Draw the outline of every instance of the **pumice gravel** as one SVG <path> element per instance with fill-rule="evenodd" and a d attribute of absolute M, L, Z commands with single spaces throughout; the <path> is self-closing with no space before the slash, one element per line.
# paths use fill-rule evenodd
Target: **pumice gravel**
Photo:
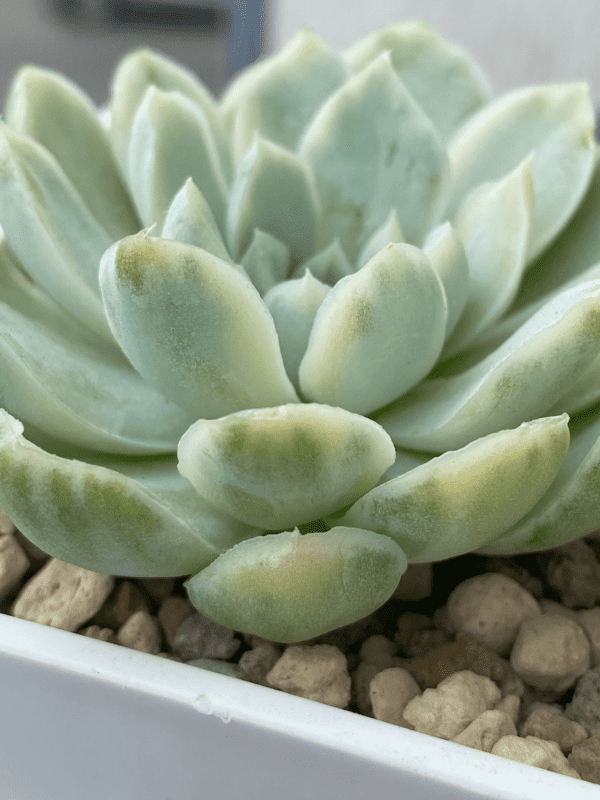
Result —
<path fill-rule="evenodd" d="M 467 555 L 437 563 L 409 565 L 390 601 L 365 619 L 307 641 L 283 644 L 228 629 L 199 614 L 187 598 L 183 578 L 116 578 L 80 568 L 51 557 L 32 544 L 0 510 L 0 612 L 267 686 L 554 772 L 600 785 L 600 532 L 546 552 L 508 558 Z"/>

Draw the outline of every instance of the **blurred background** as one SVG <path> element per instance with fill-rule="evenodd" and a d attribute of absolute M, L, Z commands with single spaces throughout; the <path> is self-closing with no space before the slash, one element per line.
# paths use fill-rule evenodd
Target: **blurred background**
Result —
<path fill-rule="evenodd" d="M 600 106 L 600 61 L 597 32 L 600 28 L 600 0 L 368 0 L 301 0 L 92 0 L 0 0 L 0 98 L 3 102 L 13 73 L 22 63 L 32 63 L 60 71 L 73 79 L 100 105 L 108 100 L 108 86 L 117 60 L 129 50 L 144 45 L 153 47 L 192 69 L 217 96 L 236 71 L 252 61 L 281 47 L 301 26 L 310 25 L 338 53 L 370 30 L 400 20 L 427 19 L 447 38 L 465 48 L 484 68 L 496 93 L 531 83 L 582 80 L 589 82 L 595 106 Z"/>

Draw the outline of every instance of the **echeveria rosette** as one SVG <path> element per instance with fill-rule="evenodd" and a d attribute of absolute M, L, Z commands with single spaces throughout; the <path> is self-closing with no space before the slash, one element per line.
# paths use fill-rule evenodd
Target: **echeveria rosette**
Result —
<path fill-rule="evenodd" d="M 391 596 L 408 563 L 431 562 L 470 552 L 506 555 L 545 550 L 600 528 L 600 185 L 593 109 L 584 83 L 530 87 L 494 99 L 473 60 L 423 23 L 402 23 L 373 32 L 339 57 L 308 28 L 279 51 L 240 74 L 218 103 L 193 75 L 158 54 L 143 49 L 126 56 L 115 73 L 108 114 L 101 114 L 74 84 L 50 71 L 25 66 L 14 79 L 0 127 L 0 375 L 0 504 L 23 533 L 50 555 L 99 572 L 127 576 L 186 576 L 190 599 L 201 612 L 229 627 L 283 642 L 311 638 L 371 613 Z"/>

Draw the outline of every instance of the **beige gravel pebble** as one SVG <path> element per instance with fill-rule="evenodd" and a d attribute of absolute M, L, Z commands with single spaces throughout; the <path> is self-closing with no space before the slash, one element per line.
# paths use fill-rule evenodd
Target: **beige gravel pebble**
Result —
<path fill-rule="evenodd" d="M 78 567 L 59 560 L 52 558 L 29 580 L 18 594 L 11 611 L 13 616 L 69 631 L 74 632 L 98 612 L 114 587 L 115 578 Z"/>
<path fill-rule="evenodd" d="M 446 604 L 446 613 L 457 632 L 467 633 L 485 644 L 502 657 L 508 657 L 522 622 L 527 619 L 540 616 L 542 612 L 538 601 L 514 579 L 498 573 L 487 573 L 465 580 L 452 591 Z"/>
<path fill-rule="evenodd" d="M 541 691 L 554 691 L 558 697 L 574 684 L 590 667 L 590 644 L 586 634 L 581 626 L 568 617 L 561 614 L 546 614 L 541 616 L 524 620 L 520 628 L 510 656 L 511 667 L 526 683 Z"/>
<path fill-rule="evenodd" d="M 140 651 L 154 654 L 158 654 L 161 649 L 162 636 L 160 626 L 157 619 L 144 610 L 139 610 L 131 616 L 118 630 L 116 636 L 116 640 L 118 644 Z"/>
<path fill-rule="evenodd" d="M 337 647 L 329 645 L 295 645 L 286 648 L 282 656 L 266 676 L 268 684 L 273 687 L 295 695 L 300 696 L 343 709 L 350 703 L 351 689 L 351 679 L 348 673 L 346 657 Z"/>
<path fill-rule="evenodd" d="M 505 735 L 492 748 L 491 753 L 509 759 L 541 768 L 556 773 L 576 778 L 580 778 L 579 772 L 572 768 L 556 742 L 548 741 L 532 736 L 524 738 L 513 735 Z"/>
<path fill-rule="evenodd" d="M 12 591 L 16 589 L 24 575 L 30 567 L 30 562 L 25 552 L 13 535 L 9 533 L 1 533 L 2 529 L 2 523 L 0 520 L 0 602 L 9 597 Z"/>

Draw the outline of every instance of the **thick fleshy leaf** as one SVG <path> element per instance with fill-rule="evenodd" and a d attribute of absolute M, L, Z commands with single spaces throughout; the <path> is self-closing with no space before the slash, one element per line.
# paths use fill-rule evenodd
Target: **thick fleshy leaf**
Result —
<path fill-rule="evenodd" d="M 308 344 L 316 313 L 331 288 L 313 276 L 308 268 L 303 278 L 283 281 L 275 285 L 264 295 L 263 299 L 273 317 L 287 374 L 298 392 L 299 388 L 298 370 Z"/>
<path fill-rule="evenodd" d="M 600 280 L 600 263 L 591 267 L 570 280 L 563 283 L 557 288 L 513 312 L 508 314 L 500 321 L 479 335 L 472 345 L 463 350 L 456 356 L 442 363 L 432 371 L 431 377 L 437 377 L 437 373 L 444 376 L 461 372 L 479 362 L 500 346 L 546 304 L 567 290 L 591 281 Z"/>
<path fill-rule="evenodd" d="M 301 135 L 312 117 L 328 96 L 334 92 L 347 79 L 349 72 L 343 61 L 309 28 L 303 28 L 274 56 L 237 105 L 233 141 L 236 160 L 241 159 L 253 144 L 255 133 L 291 151 L 295 150 Z"/>
<path fill-rule="evenodd" d="M 154 86 L 164 92 L 178 92 L 191 100 L 206 116 L 219 152 L 222 166 L 227 175 L 230 171 L 230 157 L 228 141 L 216 102 L 203 84 L 187 69 L 158 53 L 146 48 L 142 48 L 131 52 L 120 61 L 114 76 L 111 89 L 110 110 L 110 131 L 115 150 L 126 175 L 130 173 L 127 162 L 128 144 L 135 116 L 144 98 L 149 87 Z"/>
<path fill-rule="evenodd" d="M 178 474 L 173 460 L 153 462 L 121 463 L 114 456 L 114 469 L 57 457 L 28 442 L 23 436 L 23 424 L 0 408 L 0 505 L 29 540 L 54 557 L 104 574 L 151 577 L 164 577 L 191 574 L 206 566 L 227 548 L 247 537 L 256 535 L 257 530 L 211 508 Z"/>
<path fill-rule="evenodd" d="M 197 246 L 225 261 L 233 263 L 208 203 L 194 182 L 192 178 L 188 179 L 174 198 L 167 212 L 160 238 L 176 240 Z"/>
<path fill-rule="evenodd" d="M 570 423 L 571 441 L 569 450 L 553 483 L 535 506 L 500 538 L 477 551 L 485 555 L 509 555 L 517 553 L 535 552 L 561 546 L 577 539 L 600 528 L 600 419 L 595 410 Z"/>
<path fill-rule="evenodd" d="M 43 309 L 38 306 L 37 318 L 30 317 L 0 301 L 0 405 L 26 422 L 60 440 L 93 450 L 118 453 L 147 454 L 175 452 L 177 441 L 195 417 L 183 411 L 146 383 L 120 352 L 103 351 L 76 338 L 77 326 L 69 327 L 69 318 L 53 312 L 43 316 Z"/>
<path fill-rule="evenodd" d="M 448 176 L 448 161 L 446 151 L 433 124 L 413 99 L 393 69 L 389 54 L 383 54 L 359 74 L 350 79 L 326 101 L 309 126 L 299 146 L 299 152 L 313 173 L 322 208 L 321 226 L 317 246 L 322 249 L 337 235 L 350 261 L 354 261 L 370 238 L 387 220 L 391 210 L 396 210 L 398 222 L 410 243 L 420 244 L 437 211 Z"/>
<path fill-rule="evenodd" d="M 371 237 L 363 248 L 356 261 L 355 270 L 357 271 L 367 264 L 378 252 L 391 243 L 402 243 L 404 240 L 404 234 L 398 222 L 396 211 L 392 210 L 387 220 Z"/>
<path fill-rule="evenodd" d="M 375 417 L 391 436 L 396 446 L 439 453 L 464 446 L 474 439 L 546 413 L 569 389 L 576 379 L 596 358 L 600 344 L 600 281 L 592 281 L 562 293 L 545 305 L 502 345 L 481 362 L 459 374 L 425 381 Z"/>
<path fill-rule="evenodd" d="M 447 139 L 456 128 L 490 99 L 489 85 L 475 61 L 459 47 L 445 40 L 425 20 L 388 25 L 367 35 L 341 55 L 355 72 L 362 70 L 376 58 L 386 51 L 390 53 L 392 65 L 411 94 L 435 124 L 443 138 Z"/>
<path fill-rule="evenodd" d="M 65 338 L 85 344 L 118 356 L 122 355 L 115 341 L 113 345 L 100 338 L 91 330 L 65 309 L 57 304 L 47 293 L 31 280 L 10 248 L 5 238 L 0 235 L 0 301 L 7 304 L 14 311 L 34 321 L 40 322 L 48 326 Z"/>
<path fill-rule="evenodd" d="M 115 344 L 103 310 L 98 283 L 98 264 L 103 251 L 111 244 L 108 234 L 91 214 L 53 156 L 33 139 L 16 133 L 0 121 L 0 221 L 9 245 L 32 278 L 58 303 L 108 342 Z"/>
<path fill-rule="evenodd" d="M 560 288 L 565 282 L 583 274 L 589 267 L 600 262 L 600 226 L 597 222 L 600 218 L 600 152 L 597 149 L 595 170 L 585 196 L 572 219 L 562 233 L 525 273 L 520 289 L 512 308 L 515 311 L 553 291 Z"/>
<path fill-rule="evenodd" d="M 594 170 L 596 147 L 594 134 L 595 126 L 594 110 L 586 83 L 577 83 L 530 87 L 513 91 L 492 102 L 476 114 L 459 130 L 449 146 L 453 180 L 445 212 L 452 217 L 465 196 L 476 186 L 485 181 L 497 180 L 512 170 L 534 151 L 531 167 L 534 191 L 534 213 L 528 259 L 530 263 L 561 231 L 573 214 L 586 191 Z"/>
<path fill-rule="evenodd" d="M 359 271 L 338 282 L 326 297 L 316 314 L 307 349 L 299 369 L 301 393 L 309 400 L 342 407 L 357 413 L 367 414 L 389 403 L 420 381 L 433 368 L 442 348 L 446 326 L 447 305 L 442 282 L 424 254 L 415 247 L 405 244 L 390 244 Z"/>
<path fill-rule="evenodd" d="M 263 536 L 245 541 L 220 556 L 208 567 L 185 582 L 191 602 L 207 617 L 225 626 L 278 642 L 296 642 L 312 638 L 365 617 L 385 603 L 394 591 L 407 566 L 405 554 L 390 538 L 372 532 L 343 527 L 335 527 L 326 532 L 301 535 L 298 530 Z"/>
<path fill-rule="evenodd" d="M 442 282 L 446 296 L 448 307 L 445 338 L 452 332 L 464 308 L 471 286 L 471 281 L 468 262 L 464 247 L 450 222 L 446 222 L 430 231 L 423 244 L 423 250 Z"/>
<path fill-rule="evenodd" d="M 76 85 L 59 74 L 48 70 L 28 66 L 21 69 L 15 76 L 5 104 L 4 121 L 15 131 L 32 137 L 46 148 L 55 158 L 91 212 L 106 230 L 111 239 L 115 240 L 136 232 L 142 227 L 123 179 L 108 135 L 101 123 L 95 108 L 90 100 Z"/>
<path fill-rule="evenodd" d="M 390 439 L 380 426 L 366 418 L 343 409 L 315 404 L 289 404 L 273 408 L 249 409 L 214 420 L 197 420 L 183 436 L 178 445 L 179 470 L 206 500 L 246 523 L 272 530 L 312 521 L 351 503 L 375 485 L 380 476 L 395 461 L 395 451 Z"/>
<path fill-rule="evenodd" d="M 252 240 L 241 260 L 241 265 L 260 294 L 264 295 L 271 287 L 287 278 L 291 262 L 291 254 L 290 249 L 284 242 L 257 228 L 253 234 Z"/>
<path fill-rule="evenodd" d="M 554 480 L 569 448 L 568 414 L 525 422 L 515 429 L 500 431 L 476 440 L 459 450 L 448 452 L 368 492 L 338 520 L 337 524 L 367 528 L 393 538 L 405 552 L 409 562 L 428 562 L 452 558 L 471 551 L 498 538 L 537 503 Z"/>
<path fill-rule="evenodd" d="M 353 271 L 349 262 L 337 238 L 329 245 L 329 246 L 298 266 L 293 273 L 293 278 L 303 278 L 309 270 L 317 279 L 331 286 L 335 285 L 341 279 L 353 273 Z"/>
<path fill-rule="evenodd" d="M 100 286 L 111 327 L 124 352 L 141 375 L 167 397 L 196 417 L 213 418 L 245 408 L 252 408 L 300 401 L 285 371 L 272 317 L 251 281 L 235 267 L 202 249 L 184 243 L 140 235 L 125 238 L 111 247 L 103 256 L 100 268 Z"/>
<path fill-rule="evenodd" d="M 157 224 L 161 227 L 175 196 L 190 177 L 204 196 L 220 229 L 223 233 L 227 187 L 226 180 L 220 164 L 216 147 L 206 115 L 188 98 L 177 92 L 163 92 L 153 86 L 148 89 L 132 125 L 128 151 L 129 183 L 140 217 L 146 226 Z"/>
<path fill-rule="evenodd" d="M 478 335 L 499 319 L 510 305 L 517 293 L 523 272 L 529 243 L 533 213 L 533 186 L 531 176 L 531 156 L 503 180 L 483 184 L 471 193 L 462 205 L 455 221 L 456 231 L 464 246 L 468 264 L 470 281 L 468 297 L 461 316 L 444 349 L 443 358 L 459 351 Z"/>
<path fill-rule="evenodd" d="M 234 259 L 238 261 L 249 245 L 254 230 L 258 228 L 281 240 L 290 247 L 293 263 L 300 263 L 310 256 L 314 249 L 317 208 L 317 202 L 308 172 L 300 160 L 290 152 L 257 136 L 253 145 L 237 166 L 227 209 L 227 230 L 229 249 Z"/>

